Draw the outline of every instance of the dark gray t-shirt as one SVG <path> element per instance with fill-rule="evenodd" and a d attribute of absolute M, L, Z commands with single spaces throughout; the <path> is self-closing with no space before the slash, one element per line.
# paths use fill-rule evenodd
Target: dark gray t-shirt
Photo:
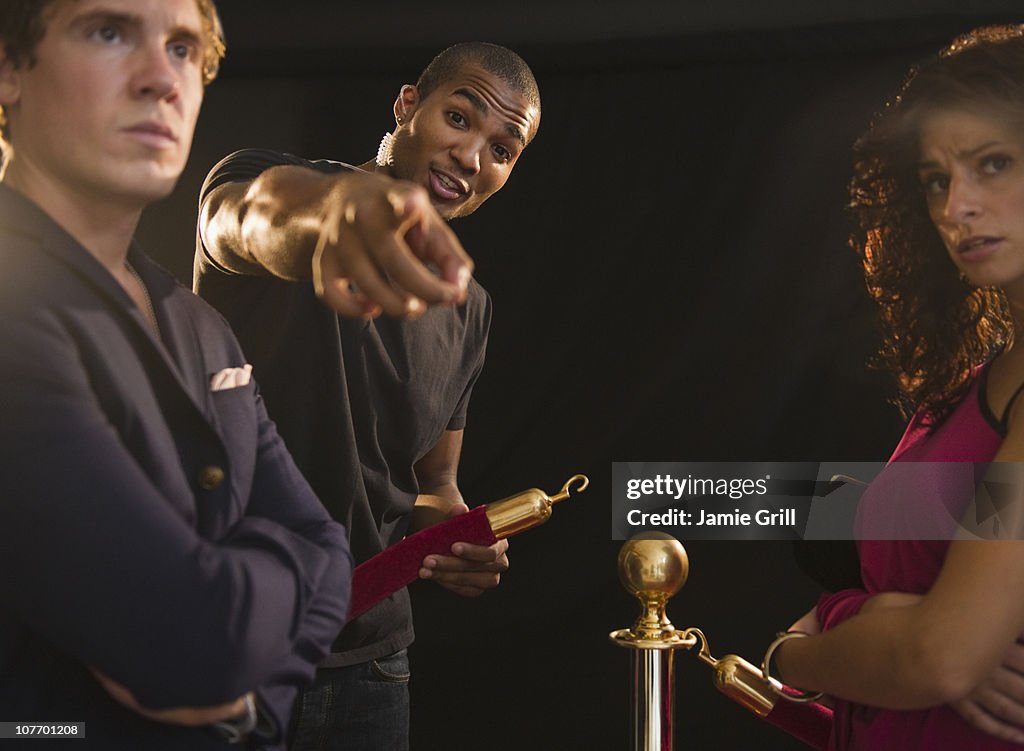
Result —
<path fill-rule="evenodd" d="M 346 524 L 355 563 L 361 563 L 402 538 L 418 491 L 413 465 L 439 441 L 445 431 L 464 428 L 471 389 L 482 367 L 491 312 L 489 296 L 475 281 L 470 284 L 468 303 L 456 308 L 432 308 L 417 321 L 398 321 L 382 317 L 374 321 L 343 319 L 319 302 L 309 281 L 291 282 L 268 276 L 241 275 L 224 269 L 210 257 L 197 236 L 194 289 L 225 316 L 242 345 L 271 416 L 293 457 L 334 519 Z M 324 666 L 349 665 L 390 654 L 412 643 L 413 631 L 408 593 L 403 589 L 345 627 Z M 214 189 L 228 182 L 250 181 L 274 165 L 298 165 L 330 174 L 354 167 L 331 161 L 311 161 L 267 150 L 247 149 L 228 156 L 213 168 L 201 189 L 200 208 Z"/>

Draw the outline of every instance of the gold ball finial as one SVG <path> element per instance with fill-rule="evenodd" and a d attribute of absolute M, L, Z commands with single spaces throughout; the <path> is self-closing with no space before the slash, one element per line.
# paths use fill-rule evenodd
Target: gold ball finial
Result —
<path fill-rule="evenodd" d="M 689 569 L 688 557 L 682 544 L 670 535 L 654 531 L 638 533 L 623 545 L 618 555 L 618 566 L 620 578 L 626 590 L 640 601 L 641 613 L 630 629 L 620 629 L 611 633 L 610 638 L 616 645 L 638 649 L 672 650 L 681 648 L 690 649 L 697 643 L 690 630 L 677 631 L 666 615 L 666 607 L 670 598 L 680 590 L 686 581 Z"/>
<path fill-rule="evenodd" d="M 629 593 L 643 600 L 650 596 L 669 598 L 678 592 L 687 581 L 689 565 L 686 551 L 679 541 L 665 533 L 651 531 L 639 533 L 624 544 L 618 556 L 618 568 L 621 582 Z"/>
<path fill-rule="evenodd" d="M 619 577 L 627 591 L 638 599 L 641 605 L 642 613 L 632 627 L 630 638 L 648 643 L 672 644 L 678 642 L 678 636 L 665 611 L 669 599 L 680 590 L 687 578 L 689 566 L 685 550 L 680 542 L 669 535 L 660 532 L 651 531 L 640 533 L 625 543 L 621 549 L 618 558 Z"/>

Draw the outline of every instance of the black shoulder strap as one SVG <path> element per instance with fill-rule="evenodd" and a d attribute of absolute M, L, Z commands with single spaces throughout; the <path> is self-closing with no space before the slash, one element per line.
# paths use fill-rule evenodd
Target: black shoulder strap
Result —
<path fill-rule="evenodd" d="M 1005 408 L 1002 416 L 999 422 L 1003 430 L 1004 435 L 1007 432 L 1009 419 L 1012 408 L 1016 400 L 1024 390 L 1024 383 L 1021 383 L 1017 388 L 1010 398 Z"/>

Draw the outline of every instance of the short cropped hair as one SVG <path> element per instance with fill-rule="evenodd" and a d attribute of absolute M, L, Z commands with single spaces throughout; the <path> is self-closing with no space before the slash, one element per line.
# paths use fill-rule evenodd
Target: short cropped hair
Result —
<path fill-rule="evenodd" d="M 3 0 L 4 7 L 0 17 L 0 44 L 3 48 L 6 56 L 16 68 L 29 67 L 35 64 L 35 49 L 45 33 L 47 20 L 45 11 L 59 0 Z M 226 47 L 221 23 L 213 0 L 195 0 L 200 13 L 205 44 L 202 73 L 204 85 L 208 85 L 216 78 Z M 0 109 L 0 145 L 8 137 L 7 125 L 2 106 Z"/>
<path fill-rule="evenodd" d="M 535 107 L 539 116 L 541 108 L 539 89 L 533 73 L 527 63 L 515 52 L 499 45 L 483 42 L 466 42 L 453 45 L 439 53 L 421 73 L 415 85 L 421 98 L 425 98 L 443 83 L 452 79 L 468 64 L 476 64 L 511 86 L 524 97 L 531 106 Z"/>

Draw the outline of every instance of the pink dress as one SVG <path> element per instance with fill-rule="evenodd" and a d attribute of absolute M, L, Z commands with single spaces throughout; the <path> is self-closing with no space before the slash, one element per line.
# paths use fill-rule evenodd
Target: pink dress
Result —
<path fill-rule="evenodd" d="M 973 728 L 946 706 L 914 711 L 880 709 L 841 701 L 836 706 L 830 749 L 874 751 L 924 749 L 1019 749 L 1023 747 L 996 739 Z M 860 540 L 858 544 L 864 590 L 846 590 L 820 598 L 817 614 L 824 630 L 855 614 L 870 595 L 890 591 L 926 594 L 938 575 L 949 546 L 949 540 Z M 931 433 L 921 422 L 920 415 L 914 417 L 891 458 L 891 462 L 988 462 L 994 457 L 1002 442 L 1006 427 L 992 416 L 982 397 L 986 366 L 981 366 L 965 396 L 943 423 Z M 923 467 L 922 482 L 936 492 L 916 493 L 906 514 L 918 522 L 927 511 L 920 504 L 931 503 L 936 535 L 941 535 L 951 519 L 958 519 L 965 497 L 970 499 L 973 487 L 964 495 L 962 470 L 952 483 L 941 477 L 942 469 Z M 884 471 L 864 494 L 857 519 L 863 531 L 881 519 L 888 525 L 900 521 L 891 508 L 907 498 L 898 486 L 902 481 L 886 481 Z M 965 469 L 951 465 L 950 471 Z"/>

